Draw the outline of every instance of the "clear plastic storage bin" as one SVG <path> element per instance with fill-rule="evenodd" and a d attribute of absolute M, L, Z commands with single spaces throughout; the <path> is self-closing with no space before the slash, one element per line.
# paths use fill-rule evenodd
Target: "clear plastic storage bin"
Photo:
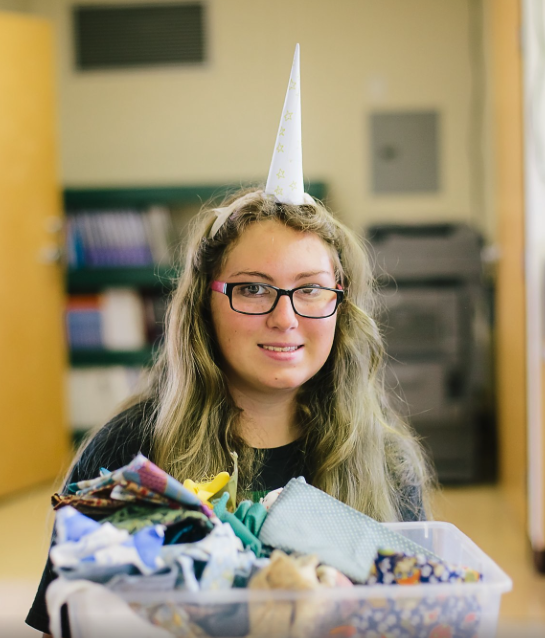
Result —
<path fill-rule="evenodd" d="M 124 600 L 141 618 L 170 619 L 166 624 L 173 636 L 196 637 L 300 638 L 351 637 L 382 638 L 492 638 L 496 632 L 502 594 L 511 590 L 513 582 L 478 546 L 452 524 L 440 522 L 385 523 L 390 528 L 432 551 L 446 561 L 478 570 L 483 574 L 483 582 L 458 584 L 380 585 L 305 591 L 231 589 L 226 591 L 190 593 L 182 591 L 160 592 L 144 592 L 123 595 Z M 69 597 L 69 620 L 73 638 L 98 638 L 89 632 L 91 616 L 102 613 L 100 609 L 92 609 L 84 593 L 80 592 Z M 124 637 L 123 627 L 111 618 L 111 636 Z"/>

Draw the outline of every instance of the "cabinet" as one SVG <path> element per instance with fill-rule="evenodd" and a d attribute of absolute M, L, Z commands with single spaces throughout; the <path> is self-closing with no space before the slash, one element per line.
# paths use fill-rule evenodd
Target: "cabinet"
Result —
<path fill-rule="evenodd" d="M 383 315 L 380 322 L 384 332 L 388 350 L 387 384 L 397 408 L 409 421 L 430 450 L 441 482 L 466 482 L 494 478 L 496 459 L 496 435 L 493 410 L 493 389 L 491 365 L 491 308 L 489 292 L 482 273 L 480 236 L 471 228 L 462 224 L 380 225 L 369 229 L 369 238 L 376 255 L 376 272 L 383 285 Z"/>
<path fill-rule="evenodd" d="M 135 291 L 155 304 L 162 299 L 166 307 L 166 299 L 174 287 L 179 267 L 176 256 L 177 247 L 181 244 L 186 227 L 192 216 L 200 209 L 202 202 L 221 199 L 221 194 L 227 190 L 225 186 L 198 185 L 190 186 L 92 189 L 65 189 L 64 202 L 68 224 L 85 210 L 86 217 L 108 212 L 110 216 L 127 215 L 127 211 L 144 211 L 153 206 L 165 207 L 170 213 L 174 235 L 172 246 L 173 257 L 170 264 L 150 263 L 146 265 L 120 266 L 87 266 L 67 269 L 66 287 L 69 294 L 77 299 L 92 301 L 92 296 L 105 295 L 105 291 Z M 153 334 L 142 347 L 128 350 L 99 347 L 71 348 L 69 354 L 71 367 L 70 392 L 70 402 L 73 425 L 77 439 L 81 431 L 97 425 L 112 414 L 109 409 L 95 411 L 89 423 L 85 422 L 85 411 L 81 409 L 83 401 L 95 406 L 110 402 L 112 405 L 124 387 L 128 392 L 130 384 L 124 383 L 122 368 L 130 369 L 132 375 L 152 362 L 154 350 L 159 347 L 161 327 L 147 324 L 147 332 Z M 314 183 L 308 191 L 312 195 L 323 200 L 325 193 L 324 183 Z M 117 374 L 117 390 L 112 393 L 107 380 L 109 374 L 112 378 Z M 90 392 L 96 392 L 96 399 L 90 399 Z M 93 377 L 92 370 L 98 371 L 98 376 Z M 116 368 L 115 372 L 107 369 Z"/>

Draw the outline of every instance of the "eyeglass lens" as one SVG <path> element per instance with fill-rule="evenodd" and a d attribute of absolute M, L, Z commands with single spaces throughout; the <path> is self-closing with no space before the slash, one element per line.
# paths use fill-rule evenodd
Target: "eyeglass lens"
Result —
<path fill-rule="evenodd" d="M 232 305 L 234 310 L 250 314 L 260 314 L 270 312 L 279 294 L 275 289 L 264 284 L 243 284 L 232 287 Z M 293 305 L 296 312 L 309 317 L 325 317 L 333 314 L 336 306 L 337 296 L 334 291 L 316 287 L 295 289 L 292 296 Z"/>

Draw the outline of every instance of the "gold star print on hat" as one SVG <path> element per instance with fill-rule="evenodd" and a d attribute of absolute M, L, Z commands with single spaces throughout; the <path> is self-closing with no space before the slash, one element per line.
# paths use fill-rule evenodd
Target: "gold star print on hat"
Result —
<path fill-rule="evenodd" d="M 301 119 L 300 71 L 299 50 L 299 43 L 296 46 L 290 78 L 274 149 L 265 191 L 267 195 L 274 197 L 275 201 L 282 203 L 299 205 L 308 203 L 308 197 L 304 192 L 302 162 Z"/>

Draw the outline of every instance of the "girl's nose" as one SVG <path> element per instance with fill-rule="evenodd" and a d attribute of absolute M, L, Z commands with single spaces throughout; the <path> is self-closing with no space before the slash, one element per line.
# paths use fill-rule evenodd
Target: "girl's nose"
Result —
<path fill-rule="evenodd" d="M 268 326 L 274 328 L 282 330 L 288 330 L 298 326 L 298 317 L 294 311 L 291 300 L 286 294 L 280 297 L 274 310 L 267 316 L 268 320 L 267 322 Z"/>

